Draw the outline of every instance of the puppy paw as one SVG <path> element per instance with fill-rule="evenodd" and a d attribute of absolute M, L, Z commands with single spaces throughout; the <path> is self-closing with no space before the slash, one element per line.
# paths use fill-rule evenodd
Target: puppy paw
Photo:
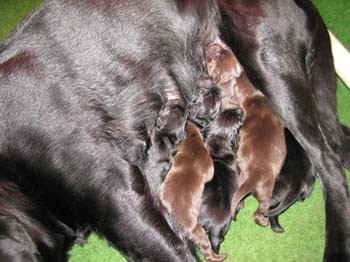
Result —
<path fill-rule="evenodd" d="M 272 226 L 271 229 L 276 233 L 283 233 L 284 232 L 284 228 L 279 226 Z"/>
<path fill-rule="evenodd" d="M 208 256 L 205 256 L 204 259 L 209 262 L 221 262 L 225 260 L 227 256 L 225 253 L 217 254 L 213 252 Z"/>
<path fill-rule="evenodd" d="M 174 99 L 175 100 L 170 100 L 166 102 L 158 113 L 156 120 L 155 126 L 156 132 L 164 137 L 168 137 L 171 143 L 177 144 L 184 139 L 186 135 L 185 130 L 185 125 L 187 118 L 187 113 L 180 100 Z"/>
<path fill-rule="evenodd" d="M 260 214 L 254 214 L 254 219 L 255 223 L 263 227 L 265 227 L 269 226 L 269 222 L 268 218 Z"/>

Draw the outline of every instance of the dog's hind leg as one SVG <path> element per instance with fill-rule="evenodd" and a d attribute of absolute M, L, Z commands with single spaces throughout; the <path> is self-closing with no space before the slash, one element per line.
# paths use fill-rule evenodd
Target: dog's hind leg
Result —
<path fill-rule="evenodd" d="M 274 183 L 274 179 L 270 179 L 261 183 L 257 183 L 257 185 L 254 191 L 253 190 L 253 195 L 255 196 L 259 203 L 259 207 L 258 208 L 254 214 L 254 219 L 256 223 L 257 224 L 263 227 L 265 227 L 269 225 L 269 221 L 267 217 L 266 216 L 267 211 L 268 211 L 273 190 Z M 273 177 L 273 174 L 266 174 L 270 176 L 272 175 Z"/>
<path fill-rule="evenodd" d="M 343 163 L 346 168 L 350 169 L 350 128 L 344 125 L 341 125 L 342 131 L 343 132 L 342 141 L 340 149 L 340 153 L 341 157 Z"/>
<path fill-rule="evenodd" d="M 232 12 L 237 1 L 228 2 L 222 0 L 227 6 L 222 6 L 224 23 L 222 35 L 227 43 L 236 54 L 253 84 L 265 94 L 275 112 L 278 113 L 284 124 L 291 132 L 305 151 L 322 185 L 326 211 L 326 243 L 324 255 L 324 262 L 350 261 L 350 196 L 340 154 L 335 149 L 339 144 L 339 122 L 337 118 L 335 107 L 335 75 L 331 53 L 329 37 L 325 26 L 319 14 L 310 1 L 268 1 L 273 4 L 273 8 L 267 8 L 263 1 L 256 1 L 256 12 Z M 255 21 L 250 31 L 244 27 L 246 21 Z M 244 6 L 236 8 L 250 8 L 243 1 L 239 3 Z M 286 22 L 285 18 L 290 16 L 293 12 L 293 19 Z M 281 22 L 275 27 L 270 27 L 277 21 Z M 260 11 L 263 15 L 258 18 L 256 16 Z"/>
<path fill-rule="evenodd" d="M 242 205 L 240 207 L 240 204 L 244 197 L 250 193 L 251 193 L 255 185 L 254 181 L 250 181 L 252 180 L 248 178 L 246 181 L 241 182 L 241 183 L 238 189 L 235 193 L 232 198 L 231 205 L 231 212 L 233 220 L 236 220 L 236 216 L 239 209 Z M 241 171 L 241 176 L 245 176 L 244 173 L 244 171 Z"/>
<path fill-rule="evenodd" d="M 280 225 L 278 218 L 278 216 L 271 216 L 273 217 L 269 217 L 269 220 L 271 227 L 272 230 L 277 233 L 281 233 L 284 232 L 284 228 Z"/>

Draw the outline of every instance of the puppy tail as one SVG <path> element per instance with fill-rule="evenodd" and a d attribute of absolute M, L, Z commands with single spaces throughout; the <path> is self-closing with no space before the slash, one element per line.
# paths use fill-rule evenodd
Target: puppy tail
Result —
<path fill-rule="evenodd" d="M 340 154 L 343 165 L 347 168 L 350 169 L 350 128 L 342 124 L 341 125 L 341 129 L 343 134 L 342 139 L 341 150 Z"/>
<path fill-rule="evenodd" d="M 232 201 L 231 208 L 231 212 L 233 220 L 236 220 L 236 217 L 238 210 L 240 202 L 242 201 L 244 197 L 250 193 L 254 187 L 255 184 L 254 181 L 252 181 L 248 179 L 241 184 L 238 189 L 233 196 Z"/>

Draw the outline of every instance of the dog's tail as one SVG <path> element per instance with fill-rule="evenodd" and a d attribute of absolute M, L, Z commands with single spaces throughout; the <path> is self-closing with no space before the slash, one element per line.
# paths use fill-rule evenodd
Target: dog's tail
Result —
<path fill-rule="evenodd" d="M 341 129 L 343 134 L 342 139 L 340 151 L 340 156 L 343 164 L 346 168 L 350 169 L 350 128 L 342 124 L 341 125 Z"/>
<path fill-rule="evenodd" d="M 255 186 L 255 182 L 251 179 L 247 179 L 247 180 L 243 182 L 233 196 L 231 206 L 231 212 L 233 220 L 236 220 L 236 217 L 238 210 L 240 202 L 242 201 L 245 196 L 252 192 L 252 191 Z"/>

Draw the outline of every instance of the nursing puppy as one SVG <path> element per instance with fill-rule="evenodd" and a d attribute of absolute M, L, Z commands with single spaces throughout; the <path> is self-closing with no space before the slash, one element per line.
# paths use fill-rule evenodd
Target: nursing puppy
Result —
<path fill-rule="evenodd" d="M 169 99 L 162 107 L 158 114 L 155 125 L 150 131 L 150 138 L 147 147 L 147 158 L 143 168 L 152 194 L 154 197 L 171 166 L 172 157 L 176 152 L 176 147 L 181 140 L 185 138 L 185 123 L 187 118 L 187 114 L 181 101 L 177 99 Z M 201 76 L 196 83 L 195 89 L 189 107 L 188 117 L 199 126 L 206 126 L 210 121 L 216 117 L 220 110 L 221 102 L 218 89 L 215 86 L 211 78 L 207 76 Z"/>
<path fill-rule="evenodd" d="M 238 133 L 243 121 L 243 111 L 240 109 L 228 109 L 220 113 L 220 114 L 208 127 L 204 132 L 205 141 L 207 145 L 214 164 L 214 174 L 213 179 L 205 184 L 202 199 L 199 221 L 206 231 L 209 237 L 213 250 L 218 253 L 222 242 L 229 228 L 231 220 L 231 202 L 233 195 L 238 188 L 238 176 L 236 160 L 236 152 L 238 144 Z"/>
<path fill-rule="evenodd" d="M 214 83 L 212 78 L 206 75 L 202 75 L 198 80 L 195 87 L 192 97 L 190 105 L 189 116 L 192 121 L 202 128 L 207 126 L 218 114 L 222 105 L 219 92 L 220 92 L 216 87 Z"/>
<path fill-rule="evenodd" d="M 186 132 L 186 139 L 179 144 L 176 155 L 174 156 L 172 165 L 164 181 L 159 190 L 158 197 L 161 210 L 165 208 L 165 216 L 176 231 L 180 231 L 188 238 L 194 242 L 207 261 L 223 261 L 227 255 L 221 254 L 217 255 L 213 251 L 204 230 L 198 222 L 200 210 L 202 195 L 205 183 L 212 179 L 214 170 L 210 154 L 204 142 L 199 129 L 194 123 L 187 121 L 185 130 Z M 218 115 L 221 103 L 218 91 L 213 84 L 210 78 L 200 78 L 196 86 L 191 105 L 190 112 L 192 118 L 199 123 L 204 126 Z M 173 123 L 172 119 L 165 120 L 165 122 Z"/>
<path fill-rule="evenodd" d="M 312 193 L 315 181 L 315 176 L 310 164 L 310 161 L 307 157 L 305 152 L 299 144 L 293 142 L 293 137 L 289 131 L 285 129 L 285 134 L 287 145 L 287 154 L 285 162 L 280 173 L 276 178 L 272 196 L 270 202 L 270 206 L 268 211 L 266 214 L 269 218 L 271 227 L 274 232 L 279 233 L 284 231 L 283 227 L 279 224 L 278 215 L 282 213 L 297 201 L 302 201 Z"/>
<path fill-rule="evenodd" d="M 143 168 L 150 190 L 152 196 L 155 197 L 157 192 L 167 173 L 171 165 L 173 155 L 175 154 L 177 145 L 185 138 L 185 125 L 187 117 L 187 112 L 179 100 L 173 99 L 175 100 L 169 100 L 164 104 L 159 112 L 154 126 L 150 131 L 150 139 L 147 151 L 147 159 Z"/>
<path fill-rule="evenodd" d="M 237 154 L 237 160 L 241 172 L 239 180 L 239 188 L 233 197 L 231 211 L 234 218 L 235 218 L 238 205 L 247 194 L 252 193 L 259 202 L 259 207 L 254 214 L 254 219 L 256 223 L 262 226 L 267 226 L 270 222 L 265 216 L 268 209 L 273 190 L 275 179 L 282 167 L 286 154 L 286 147 L 284 133 L 284 128 L 280 120 L 270 107 L 267 100 L 263 94 L 252 86 L 242 68 L 242 72 L 239 76 L 235 85 L 230 88 L 235 88 L 235 92 L 239 105 L 244 109 L 245 118 L 240 133 L 240 145 Z M 216 43 L 208 46 L 206 53 L 206 59 L 208 66 L 209 75 L 222 74 L 227 70 L 232 71 L 232 67 L 237 67 L 237 60 L 232 52 Z M 231 74 L 232 78 L 236 76 Z M 221 83 L 218 82 L 219 88 Z"/>
<path fill-rule="evenodd" d="M 177 148 L 177 152 L 173 160 L 173 163 L 159 191 L 159 198 L 161 205 L 165 208 L 167 213 L 174 218 L 177 224 L 181 227 L 185 234 L 199 249 L 206 261 L 223 261 L 227 255 L 221 254 L 215 254 L 212 249 L 210 242 L 203 228 L 198 222 L 200 210 L 202 195 L 204 188 L 204 184 L 212 179 L 214 171 L 213 163 L 208 150 L 204 142 L 201 134 L 199 128 L 189 121 L 186 124 L 186 138 Z"/>
<path fill-rule="evenodd" d="M 213 44 L 210 45 L 206 50 L 206 62 L 207 68 L 209 75 L 213 77 L 213 82 L 220 88 L 220 92 L 222 104 L 221 109 L 222 111 L 229 108 L 233 108 L 238 106 L 238 103 L 234 87 L 236 84 L 236 80 L 238 76 L 242 73 L 242 68 L 235 56 L 234 56 L 229 59 L 225 59 L 225 55 L 222 51 L 223 48 L 227 49 L 224 43 L 218 38 L 216 38 Z M 216 66 L 219 60 L 220 66 Z"/>

